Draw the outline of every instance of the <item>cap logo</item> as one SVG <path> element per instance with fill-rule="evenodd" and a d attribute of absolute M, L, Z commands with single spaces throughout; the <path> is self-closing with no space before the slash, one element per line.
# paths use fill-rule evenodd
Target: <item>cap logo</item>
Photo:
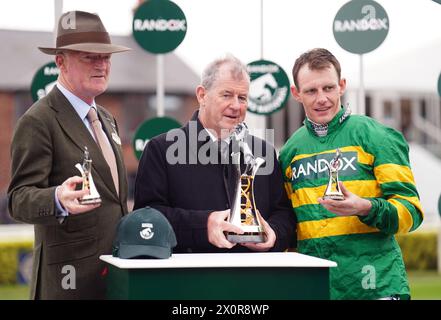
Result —
<path fill-rule="evenodd" d="M 144 228 L 144 229 L 140 231 L 140 235 L 143 239 L 147 240 L 151 239 L 154 235 L 154 234 L 153 230 L 152 232 L 153 224 L 149 223 L 142 223 L 142 228 Z"/>

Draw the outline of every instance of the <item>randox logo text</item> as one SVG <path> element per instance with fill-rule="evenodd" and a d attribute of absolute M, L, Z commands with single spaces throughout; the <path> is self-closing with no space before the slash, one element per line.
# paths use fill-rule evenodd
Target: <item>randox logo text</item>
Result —
<path fill-rule="evenodd" d="M 46 66 L 48 67 L 44 67 L 44 76 L 55 76 L 59 75 L 59 69 L 56 67 L 52 67 Z"/>
<path fill-rule="evenodd" d="M 163 19 L 144 19 L 146 20 L 138 19 L 134 19 L 134 31 L 161 31 L 159 32 L 167 31 L 186 31 L 186 20 L 171 19 L 167 20 Z"/>
<path fill-rule="evenodd" d="M 361 7 L 361 13 L 366 15 L 362 19 L 352 20 L 354 19 L 344 20 L 334 20 L 334 28 L 335 32 L 343 32 L 366 31 L 370 30 L 375 31 L 383 30 L 388 30 L 388 21 L 387 16 L 383 18 L 377 18 L 377 9 L 374 5 L 368 4 Z M 381 5 L 378 9 L 382 9 Z"/>
<path fill-rule="evenodd" d="M 292 176 L 292 180 L 296 182 L 306 179 L 317 179 L 328 175 L 328 168 L 327 164 L 332 160 L 333 154 L 322 154 L 307 158 L 296 161 L 291 164 Z M 339 168 L 339 174 L 343 175 L 349 175 L 353 174 L 357 172 L 357 152 L 345 152 L 342 157 L 340 161 Z"/>
<path fill-rule="evenodd" d="M 349 20 L 342 20 L 344 21 L 336 20 L 334 23 L 334 28 L 335 32 L 343 32 L 366 31 L 370 30 L 374 31 L 383 30 L 388 30 L 388 18 L 378 19 L 376 18 L 368 20 L 367 19 Z"/>

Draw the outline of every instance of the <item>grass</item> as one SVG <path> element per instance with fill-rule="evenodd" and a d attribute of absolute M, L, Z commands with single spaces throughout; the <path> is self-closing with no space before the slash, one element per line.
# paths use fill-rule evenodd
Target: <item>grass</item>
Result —
<path fill-rule="evenodd" d="M 29 299 L 29 286 L 25 285 L 1 285 L 0 288 L 0 300 L 24 300 Z"/>
<path fill-rule="evenodd" d="M 413 300 L 441 300 L 441 274 L 439 274 L 435 271 L 412 271 L 407 273 L 408 274 L 411 291 L 411 295 Z"/>
<path fill-rule="evenodd" d="M 441 300 L 441 275 L 434 271 L 410 271 L 408 274 L 411 290 L 412 300 Z M 6 285 L 4 286 L 0 286 L 0 300 L 25 300 L 29 298 L 29 287 L 25 285 Z"/>

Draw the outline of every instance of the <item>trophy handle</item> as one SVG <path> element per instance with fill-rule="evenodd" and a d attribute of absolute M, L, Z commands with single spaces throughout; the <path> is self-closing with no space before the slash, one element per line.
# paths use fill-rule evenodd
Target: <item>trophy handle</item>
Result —
<path fill-rule="evenodd" d="M 252 170 L 252 175 L 254 178 L 258 170 L 265 162 L 266 161 L 262 158 L 258 157 L 259 158 L 255 158 L 255 160 Z"/>
<path fill-rule="evenodd" d="M 252 169 L 252 185 L 251 187 L 253 191 L 254 189 L 254 183 L 256 174 L 258 170 L 265 162 L 264 158 L 258 157 L 255 159 L 254 165 Z M 255 208 L 257 222 L 260 227 L 262 232 L 265 234 L 265 230 L 263 224 L 261 220 L 262 218 L 255 202 L 255 200 L 254 193 L 252 198 L 253 204 L 253 208 Z"/>

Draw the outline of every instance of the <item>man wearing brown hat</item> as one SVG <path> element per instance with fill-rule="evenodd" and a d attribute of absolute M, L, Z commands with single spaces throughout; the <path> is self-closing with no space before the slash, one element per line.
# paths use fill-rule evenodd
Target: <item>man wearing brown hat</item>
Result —
<path fill-rule="evenodd" d="M 99 259 L 100 254 L 110 254 L 117 223 L 127 211 L 127 179 L 116 121 L 110 113 L 95 103 L 95 97 L 106 91 L 110 69 L 110 58 L 112 53 L 127 51 L 129 48 L 111 44 L 109 36 L 98 15 L 79 11 L 63 13 L 59 21 L 55 48 L 39 47 L 41 51 L 55 56 L 55 61 L 60 71 L 57 84 L 48 95 L 37 102 L 20 118 L 15 129 L 11 148 L 12 160 L 12 179 L 8 190 L 10 215 L 15 219 L 27 223 L 34 224 L 35 236 L 33 275 L 31 287 L 31 299 L 105 299 L 105 266 Z M 89 190 L 80 190 L 83 180 L 75 167 L 76 163 L 82 163 L 86 148 L 92 160 L 91 174 L 102 202 L 96 204 L 80 204 L 79 199 L 89 194 Z"/>

